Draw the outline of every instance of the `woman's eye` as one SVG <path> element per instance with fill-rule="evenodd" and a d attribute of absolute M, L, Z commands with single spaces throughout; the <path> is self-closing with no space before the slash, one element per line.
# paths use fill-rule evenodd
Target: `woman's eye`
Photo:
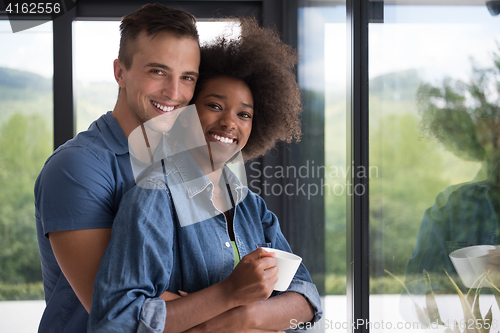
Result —
<path fill-rule="evenodd" d="M 222 109 L 219 105 L 215 104 L 209 104 L 208 106 L 211 108 L 218 110 L 222 110 Z"/>
<path fill-rule="evenodd" d="M 245 112 L 246 113 L 242 113 L 239 115 L 245 118 L 251 119 L 252 117 L 253 116 L 249 113 Z"/>

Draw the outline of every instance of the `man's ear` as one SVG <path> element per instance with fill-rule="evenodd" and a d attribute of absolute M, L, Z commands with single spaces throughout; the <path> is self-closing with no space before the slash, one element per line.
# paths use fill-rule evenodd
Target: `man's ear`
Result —
<path fill-rule="evenodd" d="M 124 72 L 126 70 L 124 65 L 119 59 L 115 59 L 113 63 L 115 80 L 121 88 L 125 88 L 124 77 L 123 78 Z"/>

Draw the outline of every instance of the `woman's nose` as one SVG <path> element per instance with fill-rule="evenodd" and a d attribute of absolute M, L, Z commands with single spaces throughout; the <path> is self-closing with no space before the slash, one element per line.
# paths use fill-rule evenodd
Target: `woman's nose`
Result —
<path fill-rule="evenodd" d="M 235 115 L 231 112 L 224 112 L 224 113 L 221 118 L 220 123 L 221 126 L 225 127 L 229 130 L 234 130 L 236 127 Z"/>

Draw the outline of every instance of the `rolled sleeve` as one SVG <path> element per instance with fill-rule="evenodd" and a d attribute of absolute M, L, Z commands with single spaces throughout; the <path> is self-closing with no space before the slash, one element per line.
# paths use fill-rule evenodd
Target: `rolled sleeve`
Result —
<path fill-rule="evenodd" d="M 316 287 L 313 283 L 297 279 L 293 279 L 289 287 L 285 292 L 295 292 L 303 296 L 309 303 L 313 307 L 314 316 L 310 322 L 314 323 L 320 320 L 323 314 L 322 310 L 320 297 Z M 289 330 L 289 332 L 304 331 L 299 329 L 294 330 Z"/>
<path fill-rule="evenodd" d="M 152 299 L 147 299 L 144 303 L 141 309 L 140 319 L 137 331 L 137 333 L 161 333 L 164 329 L 167 310 L 166 309 L 165 301 L 158 298 Z"/>
<path fill-rule="evenodd" d="M 102 333 L 116 332 L 124 333 L 145 332 L 154 333 L 163 331 L 166 317 L 166 309 L 165 302 L 159 297 L 168 287 L 173 261 L 172 244 L 174 235 L 172 218 L 168 203 L 170 199 L 165 186 L 161 187 L 149 182 L 145 187 L 136 186 L 126 193 L 123 199 L 112 229 L 111 239 L 101 261 L 94 285 L 94 291 L 88 326 L 88 332 Z"/>

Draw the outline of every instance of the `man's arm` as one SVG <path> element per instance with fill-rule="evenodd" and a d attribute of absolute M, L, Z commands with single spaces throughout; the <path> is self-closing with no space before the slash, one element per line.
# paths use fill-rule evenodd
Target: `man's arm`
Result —
<path fill-rule="evenodd" d="M 89 313 L 92 299 L 94 281 L 103 255 L 111 236 L 111 228 L 102 228 L 100 229 L 88 229 L 53 232 L 49 233 L 49 239 L 56 259 L 63 273 L 82 304 Z M 181 296 L 166 292 L 160 297 L 165 300 L 173 300 Z"/>
<path fill-rule="evenodd" d="M 111 236 L 111 228 L 104 228 L 102 229 L 88 229 L 53 232 L 49 233 L 49 239 L 56 259 L 63 273 L 80 301 L 89 313 L 92 298 L 94 281 L 102 257 Z"/>

